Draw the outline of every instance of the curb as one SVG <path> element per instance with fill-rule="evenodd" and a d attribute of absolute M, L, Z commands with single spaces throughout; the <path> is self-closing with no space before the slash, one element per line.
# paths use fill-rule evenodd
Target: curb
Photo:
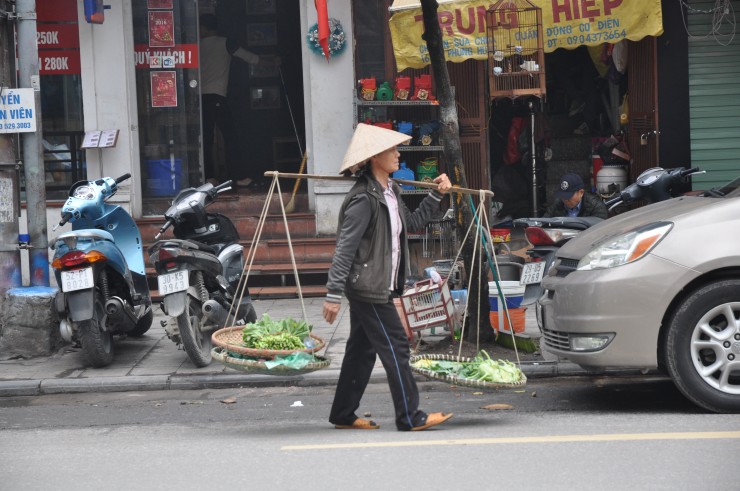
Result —
<path fill-rule="evenodd" d="M 332 386 L 336 384 L 339 373 L 339 369 L 321 370 L 296 377 L 274 376 L 259 374 L 157 375 L 145 376 L 97 377 L 86 378 L 64 379 L 17 380 L 0 381 L 0 397 L 12 397 L 80 393 L 101 393 L 135 391 L 176 390 L 195 390 L 252 387 L 315 386 Z M 592 374 L 574 364 L 559 362 L 523 362 L 521 367 L 528 379 L 547 378 L 559 376 L 578 376 Z M 369 383 L 382 383 L 388 380 L 382 367 L 374 369 Z M 608 371 L 612 375 L 622 373 L 640 373 L 639 370 Z M 419 382 L 430 380 L 418 374 L 415 378 Z"/>

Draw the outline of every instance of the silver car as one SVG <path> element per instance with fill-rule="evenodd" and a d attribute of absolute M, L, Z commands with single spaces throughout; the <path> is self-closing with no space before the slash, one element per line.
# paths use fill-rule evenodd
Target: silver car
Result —
<path fill-rule="evenodd" d="M 666 371 L 680 391 L 697 405 L 714 412 L 740 412 L 740 183 L 739 179 L 724 187 L 698 196 L 674 198 L 615 216 L 583 232 L 562 247 L 553 266 L 543 280 L 544 294 L 538 301 L 537 314 L 544 349 L 588 369 L 624 368 L 659 369 Z"/>

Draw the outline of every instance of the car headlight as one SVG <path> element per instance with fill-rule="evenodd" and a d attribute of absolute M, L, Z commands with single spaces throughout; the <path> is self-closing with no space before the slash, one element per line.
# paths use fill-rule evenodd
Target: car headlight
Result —
<path fill-rule="evenodd" d="M 674 224 L 667 222 L 657 222 L 628 232 L 608 240 L 600 244 L 579 261 L 577 269 L 582 271 L 611 268 L 636 261 L 648 254 L 672 228 Z"/>

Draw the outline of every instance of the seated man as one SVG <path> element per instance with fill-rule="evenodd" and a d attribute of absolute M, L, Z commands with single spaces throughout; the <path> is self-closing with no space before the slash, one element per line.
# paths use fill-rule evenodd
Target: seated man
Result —
<path fill-rule="evenodd" d="M 602 200 L 597 196 L 591 193 L 586 192 L 583 180 L 579 175 L 571 173 L 563 176 L 560 181 L 559 189 L 555 194 L 557 199 L 548 207 L 543 217 L 586 217 L 591 216 L 604 219 L 608 218 L 608 211 Z"/>

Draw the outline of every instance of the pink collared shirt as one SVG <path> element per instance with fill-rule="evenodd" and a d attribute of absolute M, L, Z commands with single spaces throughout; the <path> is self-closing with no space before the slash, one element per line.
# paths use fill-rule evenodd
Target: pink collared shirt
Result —
<path fill-rule="evenodd" d="M 399 206 L 397 198 L 392 189 L 390 180 L 388 186 L 383 193 L 389 211 L 391 227 L 392 255 L 392 265 L 389 291 L 395 290 L 400 258 L 400 245 L 401 223 L 399 212 Z"/>

